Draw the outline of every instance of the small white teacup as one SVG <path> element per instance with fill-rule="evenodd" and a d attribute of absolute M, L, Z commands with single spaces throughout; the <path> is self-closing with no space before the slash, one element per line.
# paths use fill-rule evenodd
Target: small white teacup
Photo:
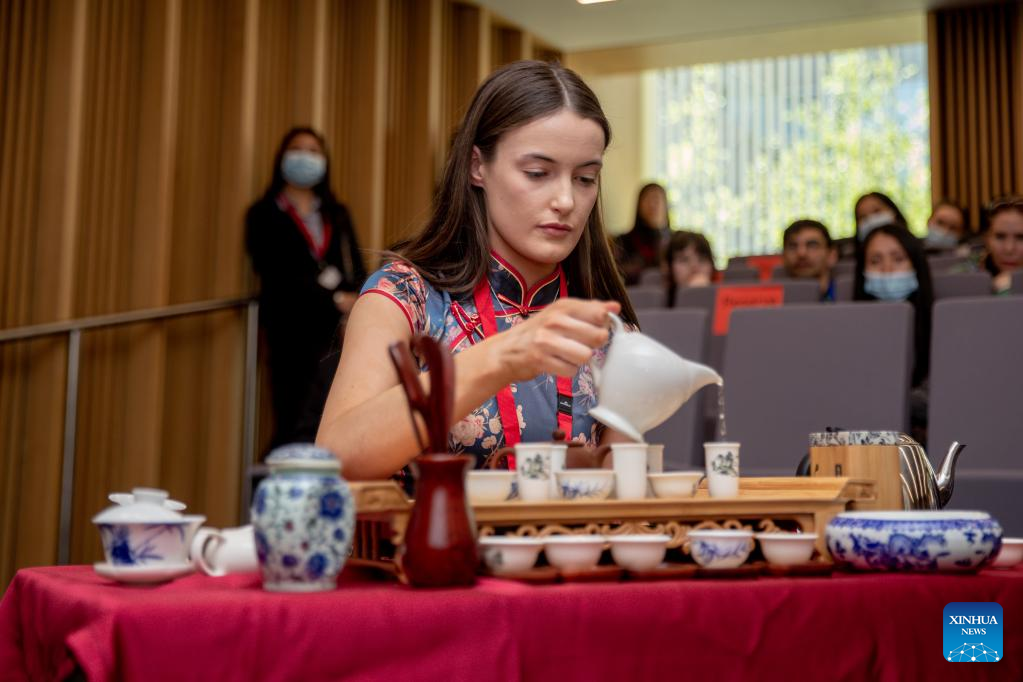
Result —
<path fill-rule="evenodd" d="M 707 481 L 710 497 L 728 498 L 737 496 L 739 489 L 739 454 L 740 442 L 709 442 L 704 444 Z"/>
<path fill-rule="evenodd" d="M 612 443 L 613 468 L 615 475 L 615 490 L 617 499 L 644 499 L 647 494 L 647 466 L 648 446 L 644 443 Z"/>
<path fill-rule="evenodd" d="M 558 497 L 559 493 L 557 487 L 556 472 L 564 470 L 567 445 L 548 442 L 538 442 L 536 443 L 519 443 L 514 446 L 516 463 L 516 476 L 519 498 L 524 501 L 541 501 Z"/>
<path fill-rule="evenodd" d="M 220 530 L 213 528 L 201 528 L 196 534 L 191 546 L 191 557 L 194 565 L 208 575 L 218 577 L 233 573 L 250 572 L 259 570 L 259 564 L 255 546 L 253 527 L 249 525 L 241 527 Z"/>
<path fill-rule="evenodd" d="M 814 533 L 762 532 L 755 535 L 760 544 L 764 557 L 768 563 L 778 566 L 792 566 L 808 562 L 813 554 L 818 535 Z"/>

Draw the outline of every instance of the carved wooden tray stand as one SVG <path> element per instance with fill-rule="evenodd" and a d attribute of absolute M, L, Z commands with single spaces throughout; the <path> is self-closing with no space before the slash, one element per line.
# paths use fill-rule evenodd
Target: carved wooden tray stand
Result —
<path fill-rule="evenodd" d="M 579 501 L 554 500 L 538 503 L 528 503 L 516 500 L 494 504 L 474 504 L 473 508 L 480 535 L 506 534 L 542 537 L 553 534 L 604 534 L 662 533 L 671 536 L 668 546 L 688 554 L 688 532 L 693 529 L 712 528 L 750 529 L 756 531 L 795 530 L 818 532 L 817 549 L 822 557 L 828 557 L 823 530 L 833 516 L 847 509 L 851 503 L 872 500 L 875 496 L 875 481 L 842 477 L 766 477 L 740 479 L 739 496 L 730 499 L 710 498 L 705 487 L 701 487 L 693 498 L 666 499 Z M 393 481 L 351 483 L 357 510 L 356 533 L 350 563 L 377 567 L 397 573 L 396 550 L 401 544 L 412 503 Z"/>

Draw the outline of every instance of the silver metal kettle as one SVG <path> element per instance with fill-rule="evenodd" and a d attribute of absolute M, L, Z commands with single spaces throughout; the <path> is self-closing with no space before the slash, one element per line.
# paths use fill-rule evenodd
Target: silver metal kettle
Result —
<path fill-rule="evenodd" d="M 908 435 L 900 434 L 897 443 L 900 454 L 900 475 L 902 487 L 904 510 L 934 510 L 944 508 L 949 501 L 953 491 L 957 459 L 966 446 L 953 441 L 936 474 L 922 446 Z"/>

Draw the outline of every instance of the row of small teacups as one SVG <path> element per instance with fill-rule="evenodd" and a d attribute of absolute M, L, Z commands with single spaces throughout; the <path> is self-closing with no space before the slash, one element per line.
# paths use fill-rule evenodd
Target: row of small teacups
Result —
<path fill-rule="evenodd" d="M 554 479 L 556 483 L 555 494 L 542 497 L 540 501 L 552 499 L 579 500 L 601 500 L 609 498 L 616 489 L 616 473 L 610 469 L 578 468 L 555 472 Z M 479 470 L 469 472 L 467 483 L 469 499 L 476 503 L 497 503 L 519 498 L 517 472 L 504 470 Z M 700 471 L 676 471 L 645 474 L 646 478 L 654 496 L 664 498 L 682 498 L 694 496 L 698 486 L 705 474 Z"/>
<path fill-rule="evenodd" d="M 554 535 L 543 538 L 511 536 L 490 536 L 479 539 L 481 553 L 489 569 L 496 574 L 512 574 L 533 569 L 542 548 L 550 565 L 564 571 L 583 571 L 595 568 L 606 545 L 610 547 L 612 559 L 621 568 L 636 571 L 654 570 L 664 562 L 670 536 L 658 534 L 610 535 L 581 535 Z M 754 533 L 748 530 L 693 530 L 688 533 L 690 552 L 696 563 L 705 568 L 718 569 L 736 568 L 746 561 L 754 545 L 754 538 L 759 541 L 766 560 L 772 565 L 789 566 L 806 563 L 812 556 L 817 535 L 809 533 Z"/>
<path fill-rule="evenodd" d="M 738 443 L 717 442 L 705 444 L 706 472 L 695 471 L 663 472 L 663 446 L 640 443 L 616 443 L 611 445 L 612 469 L 565 469 L 567 446 L 563 443 L 540 443 L 520 443 L 515 445 L 516 471 L 475 471 L 469 473 L 468 484 L 470 498 L 478 502 L 500 502 L 517 497 L 523 501 L 536 502 L 559 498 L 597 500 L 606 499 L 614 492 L 616 499 L 643 499 L 652 493 L 656 497 L 692 497 L 701 478 L 707 477 L 711 497 L 735 497 L 738 493 Z"/>

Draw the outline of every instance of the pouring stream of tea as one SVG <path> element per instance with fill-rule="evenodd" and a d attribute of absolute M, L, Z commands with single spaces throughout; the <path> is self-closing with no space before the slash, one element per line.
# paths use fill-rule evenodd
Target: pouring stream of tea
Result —
<path fill-rule="evenodd" d="M 725 416 L 725 397 L 723 384 L 719 384 L 718 387 L 719 394 L 718 399 L 717 435 L 717 441 L 725 441 L 727 436 Z"/>

